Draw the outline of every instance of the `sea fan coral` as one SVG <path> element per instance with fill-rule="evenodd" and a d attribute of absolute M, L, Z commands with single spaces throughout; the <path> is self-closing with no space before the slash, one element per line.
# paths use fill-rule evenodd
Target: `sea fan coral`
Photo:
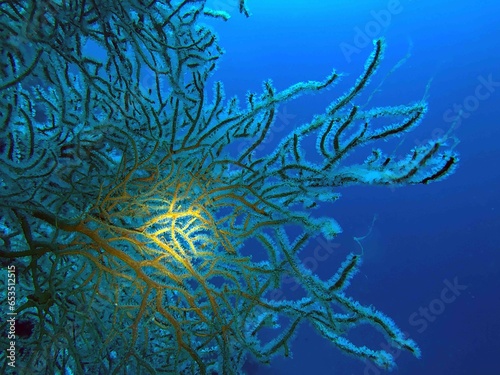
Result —
<path fill-rule="evenodd" d="M 249 93 L 245 109 L 234 98 L 226 100 L 222 84 L 217 82 L 210 97 L 206 85 L 222 53 L 214 32 L 202 23 L 204 17 L 228 20 L 229 14 L 206 7 L 205 1 L 20 1 L 0 2 L 1 58 L 0 82 L 1 250 L 2 263 L 15 270 L 17 303 L 10 311 L 32 330 L 17 337 L 14 361 L 5 358 L 0 366 L 4 372 L 14 364 L 19 373 L 116 373 L 237 374 L 249 355 L 266 364 L 274 354 L 289 354 L 291 339 L 301 323 L 308 322 L 341 350 L 389 369 L 394 363 L 390 353 L 356 345 L 347 338 L 350 329 L 366 322 L 386 334 L 390 343 L 418 355 L 420 350 L 385 315 L 348 297 L 344 292 L 360 261 L 360 255 L 350 254 L 328 281 L 322 280 L 300 264 L 298 255 L 314 234 L 334 238 L 341 230 L 333 218 L 311 217 L 308 207 L 338 198 L 337 187 L 353 184 L 401 185 L 433 182 L 451 173 L 458 158 L 451 150 L 442 151 L 445 137 L 410 151 L 406 159 L 395 161 L 376 148 L 364 164 L 346 165 L 345 158 L 359 147 L 406 132 L 418 124 L 426 110 L 425 102 L 364 110 L 355 101 L 381 63 L 385 43 L 378 39 L 363 71 L 352 87 L 309 123 L 292 129 L 269 155 L 259 156 L 255 153 L 273 127 L 279 105 L 303 94 L 322 91 L 341 80 L 335 72 L 321 82 L 302 82 L 279 92 L 267 81 L 261 94 Z M 300 282 L 307 296 L 299 300 L 273 299 L 270 292 L 280 288 L 287 274 Z M 265 249 L 267 260 L 256 261 L 241 254 L 249 240 Z M 308 138 L 315 138 L 320 162 L 308 160 L 303 145 Z M 293 237 L 285 231 L 290 226 L 302 228 Z M 240 0 L 240 11 L 248 15 L 245 2 Z M 272 338 L 260 333 L 265 329 L 276 333 Z M 244 145 L 235 156 L 233 143 Z"/>

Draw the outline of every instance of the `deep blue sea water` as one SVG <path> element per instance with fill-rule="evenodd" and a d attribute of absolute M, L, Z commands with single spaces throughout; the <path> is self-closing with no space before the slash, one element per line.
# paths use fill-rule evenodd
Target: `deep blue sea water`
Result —
<path fill-rule="evenodd" d="M 377 187 L 348 187 L 341 190 L 342 198 L 330 206 L 320 207 L 320 214 L 336 218 L 344 232 L 336 239 L 334 255 L 311 266 L 323 277 L 332 276 L 345 253 L 361 250 L 354 238 L 368 234 L 361 242 L 364 249 L 364 263 L 349 289 L 349 294 L 364 304 L 371 304 L 388 315 L 419 344 L 422 351 L 421 360 L 402 352 L 397 359 L 398 367 L 392 374 L 416 375 L 425 374 L 500 375 L 500 167 L 500 2 L 491 0 L 459 1 L 315 1 L 295 0 L 281 1 L 255 0 L 247 2 L 253 15 L 248 19 L 238 14 L 233 0 L 214 1 L 234 15 L 227 23 L 214 23 L 226 53 L 214 78 L 224 81 L 228 96 L 238 95 L 242 100 L 247 90 L 260 91 L 263 81 L 271 78 L 276 88 L 281 90 L 301 80 L 322 80 L 334 69 L 345 73 L 344 86 L 313 96 L 301 98 L 281 108 L 285 125 L 276 134 L 277 140 L 287 129 L 308 122 L 314 114 L 320 112 L 361 74 L 372 45 L 367 39 L 383 37 L 388 43 L 384 63 L 365 95 L 369 95 L 399 61 L 409 53 L 410 57 L 401 67 L 386 77 L 372 105 L 397 105 L 419 100 L 427 95 L 430 111 L 419 127 L 404 138 L 401 152 L 443 134 L 456 121 L 455 135 L 461 140 L 455 150 L 459 152 L 461 161 L 455 174 L 438 183 L 393 189 Z M 304 374 L 384 374 L 381 370 L 343 354 L 305 325 L 292 343 L 293 359 L 276 358 L 269 367 L 250 364 L 245 368 L 249 374 L 299 375 Z M 371 330 L 361 330 L 354 339 L 380 349 L 385 340 Z M 314 254 L 314 240 L 304 257 Z M 378 145 L 390 152 L 394 144 Z"/>

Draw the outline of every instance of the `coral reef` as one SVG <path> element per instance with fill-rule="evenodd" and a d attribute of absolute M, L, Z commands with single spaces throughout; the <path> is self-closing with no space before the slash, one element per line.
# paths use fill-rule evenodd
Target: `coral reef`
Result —
<path fill-rule="evenodd" d="M 222 54 L 215 32 L 203 24 L 204 17 L 228 20 L 228 13 L 208 8 L 205 1 L 89 0 L 17 0 L 0 3 L 0 230 L 0 254 L 3 265 L 17 269 L 17 373 L 33 374 L 77 373 L 114 374 L 174 373 L 179 374 L 238 374 L 248 355 L 267 364 L 273 355 L 289 355 L 292 338 L 300 325 L 308 321 L 317 332 L 343 351 L 390 369 L 395 363 L 390 353 L 350 342 L 349 329 L 365 323 L 384 333 L 391 344 L 419 356 L 419 348 L 382 313 L 353 300 L 344 293 L 359 264 L 361 255 L 351 254 L 328 281 L 322 280 L 301 264 L 298 255 L 313 235 L 333 238 L 341 231 L 335 220 L 311 215 L 313 206 L 338 199 L 338 187 L 355 184 L 387 185 L 428 184 L 452 173 L 458 156 L 444 148 L 446 137 L 408 151 L 407 157 L 397 161 L 375 148 L 363 164 L 347 164 L 346 157 L 364 145 L 402 134 L 417 126 L 426 111 L 425 102 L 366 110 L 355 102 L 381 63 L 385 43 L 377 39 L 364 69 L 351 88 L 307 124 L 292 129 L 267 156 L 255 152 L 272 129 L 279 105 L 308 93 L 319 92 L 337 84 L 342 75 L 334 72 L 322 82 L 301 82 L 281 92 L 265 81 L 262 93 L 249 93 L 243 106 L 234 98 L 225 98 L 222 83 L 216 82 L 211 92 L 206 86 Z M 299 300 L 273 299 L 269 293 L 281 287 L 285 275 L 299 280 L 306 296 Z M 249 239 L 261 245 L 268 259 L 257 261 L 241 253 Z M 315 139 L 317 155 L 303 152 L 306 140 Z M 302 232 L 293 236 L 285 231 L 290 225 Z M 249 14 L 244 0 L 239 1 L 241 13 Z M 6 360 L 0 364 L 3 374 L 9 366 Z M 9 343 L 2 334 L 1 347 Z M 7 306 L 6 296 L 2 294 L 2 306 Z"/>

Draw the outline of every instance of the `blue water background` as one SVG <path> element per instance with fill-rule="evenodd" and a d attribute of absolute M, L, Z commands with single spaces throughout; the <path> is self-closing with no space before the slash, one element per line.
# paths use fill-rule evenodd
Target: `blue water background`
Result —
<path fill-rule="evenodd" d="M 348 187 L 339 190 L 343 197 L 334 204 L 322 206 L 316 214 L 335 218 L 344 230 L 334 243 L 335 254 L 310 266 L 324 278 L 333 275 L 344 255 L 361 249 L 353 238 L 369 234 L 362 242 L 365 262 L 347 292 L 366 305 L 372 304 L 389 316 L 421 346 L 423 358 L 417 359 L 405 352 L 397 356 L 398 367 L 392 374 L 468 374 L 489 375 L 500 374 L 500 266 L 500 213 L 499 198 L 500 176 L 500 4 L 496 1 L 332 1 L 318 2 L 299 0 L 287 1 L 249 0 L 248 4 L 253 16 L 248 19 L 238 14 L 233 5 L 235 1 L 219 1 L 234 17 L 227 23 L 215 22 L 222 46 L 227 51 L 214 78 L 224 81 L 228 96 L 237 95 L 243 100 L 247 90 L 261 92 L 263 81 L 271 78 L 279 91 L 301 80 L 323 80 L 334 68 L 347 74 L 339 88 L 290 102 L 280 108 L 283 120 L 266 145 L 267 152 L 291 129 L 310 120 L 356 80 L 373 48 L 356 40 L 359 30 L 371 32 L 371 37 L 384 37 L 388 45 L 383 66 L 365 94 L 365 99 L 407 52 L 411 50 L 411 58 L 383 82 L 382 90 L 372 102 L 376 105 L 398 105 L 420 100 L 426 93 L 426 85 L 432 80 L 428 93 L 429 111 L 421 126 L 405 138 L 395 156 L 403 156 L 405 151 L 448 130 L 457 114 L 455 105 L 463 105 L 461 121 L 455 132 L 462 142 L 456 147 L 461 159 L 460 166 L 454 175 L 439 183 L 393 189 L 378 187 Z M 381 374 L 386 373 L 341 353 L 304 324 L 292 345 L 293 359 L 275 358 L 269 367 L 247 364 L 246 369 L 249 374 Z M 352 336 L 354 342 L 367 344 L 376 349 L 383 347 L 384 337 L 370 329 L 361 329 Z M 321 240 L 319 234 L 302 256 L 314 258 L 314 251 Z M 377 20 L 377 15 L 394 9 L 388 22 Z M 348 44 L 360 50 L 347 56 L 343 48 Z M 390 153 L 394 141 L 377 145 Z M 463 285 L 450 295 L 449 283 Z M 307 154 L 314 158 L 314 143 Z M 421 308 L 430 308 L 426 318 Z M 485 88 L 484 81 L 494 82 Z M 369 231 L 375 214 L 377 219 Z"/>

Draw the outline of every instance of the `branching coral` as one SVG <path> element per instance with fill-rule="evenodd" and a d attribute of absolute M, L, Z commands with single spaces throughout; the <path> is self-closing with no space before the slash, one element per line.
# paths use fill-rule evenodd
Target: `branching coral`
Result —
<path fill-rule="evenodd" d="M 347 165 L 346 156 L 361 146 L 406 132 L 418 124 L 426 110 L 425 103 L 365 110 L 354 103 L 381 63 L 384 46 L 378 39 L 363 73 L 350 89 L 310 122 L 290 131 L 271 154 L 257 157 L 255 151 L 272 129 L 279 105 L 306 93 L 321 91 L 338 83 L 340 75 L 334 72 L 322 82 L 303 82 L 279 92 L 267 81 L 262 94 L 248 94 L 246 108 L 241 108 L 235 98 L 226 100 L 221 82 L 215 84 L 211 101 L 205 86 L 222 52 L 214 32 L 201 23 L 203 17 L 230 18 L 225 12 L 206 8 L 205 1 L 83 1 L 65 2 L 15 1 L 0 3 L 1 56 L 0 111 L 2 123 L 0 140 L 2 240 L 0 253 L 5 264 L 16 265 L 18 282 L 18 316 L 33 323 L 33 333 L 19 339 L 24 350 L 18 353 L 17 368 L 20 373 L 58 373 L 67 368 L 76 373 L 238 373 L 249 354 L 266 364 L 274 354 L 289 354 L 291 338 L 302 322 L 308 322 L 341 350 L 389 369 L 394 364 L 392 356 L 383 350 L 374 350 L 349 342 L 349 329 L 367 322 L 386 335 L 391 344 L 419 355 L 419 349 L 384 315 L 349 298 L 344 292 L 360 261 L 360 255 L 350 254 L 334 276 L 325 282 L 301 265 L 298 256 L 313 235 L 336 236 L 341 230 L 332 218 L 314 218 L 308 211 L 314 204 L 337 199 L 336 187 L 352 184 L 398 185 L 433 182 L 451 173 L 458 158 L 452 151 L 442 151 L 445 138 L 411 150 L 406 158 L 396 162 L 376 148 L 363 164 Z M 307 295 L 299 301 L 271 299 L 270 293 L 281 286 L 286 274 L 298 279 Z M 254 239 L 267 252 L 267 260 L 258 262 L 241 254 L 247 240 Z M 321 163 L 307 160 L 302 144 L 309 138 L 315 139 Z M 294 238 L 284 231 L 291 225 L 303 228 Z M 266 342 L 260 332 L 270 328 L 277 334 Z M 246 146 L 236 155 L 230 145 L 241 140 Z M 249 15 L 244 0 L 239 9 Z M 374 126 L 375 119 L 386 124 Z"/>

